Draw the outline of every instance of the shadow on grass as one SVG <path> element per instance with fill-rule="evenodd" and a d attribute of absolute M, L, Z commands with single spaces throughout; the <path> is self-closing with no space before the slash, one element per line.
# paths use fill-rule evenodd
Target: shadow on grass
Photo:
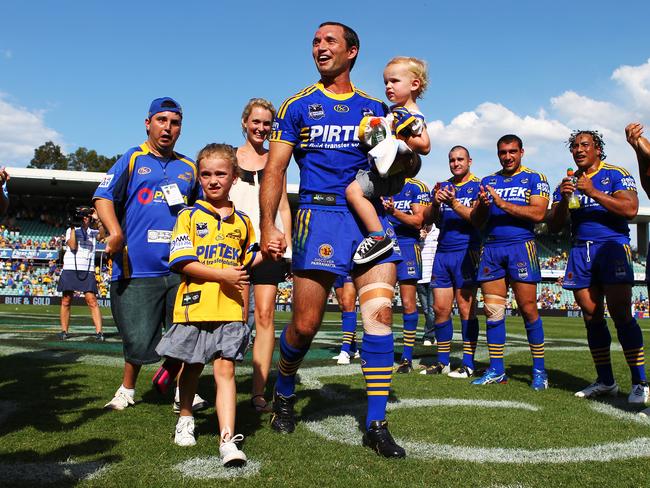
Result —
<path fill-rule="evenodd" d="M 99 398 L 90 395 L 85 375 L 73 371 L 72 367 L 79 357 L 79 353 L 56 351 L 40 351 L 29 353 L 19 353 L 0 357 L 0 436 L 17 433 L 20 437 L 10 443 L 5 440 L 0 455 L 0 474 L 3 486 L 31 486 L 48 483 L 58 486 L 74 486 L 82 479 L 109 464 L 121 460 L 120 456 L 107 454 L 118 444 L 116 440 L 96 437 L 74 443 L 75 430 L 103 415 L 105 411 L 90 405 L 97 405 Z M 35 449 L 27 448 L 12 450 L 13 442 L 17 442 L 18 446 L 33 445 Z M 57 444 L 56 448 L 46 451 L 37 447 L 49 444 Z M 91 461 L 68 462 L 69 458 L 85 458 L 92 457 Z M 43 437 L 44 434 L 56 434 L 52 437 Z"/>

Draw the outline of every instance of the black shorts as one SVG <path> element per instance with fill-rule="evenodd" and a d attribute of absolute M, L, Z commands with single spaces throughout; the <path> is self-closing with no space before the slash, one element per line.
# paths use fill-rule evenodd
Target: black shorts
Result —
<path fill-rule="evenodd" d="M 265 260 L 258 265 L 251 268 L 250 277 L 252 285 L 278 285 L 278 283 L 285 281 L 285 277 L 287 272 L 287 263 L 283 260 L 279 261 Z"/>

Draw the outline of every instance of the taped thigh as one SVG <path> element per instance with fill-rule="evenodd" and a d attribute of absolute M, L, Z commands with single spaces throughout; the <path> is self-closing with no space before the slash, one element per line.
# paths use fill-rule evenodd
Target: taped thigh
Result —
<path fill-rule="evenodd" d="M 372 283 L 361 287 L 358 291 L 360 308 L 365 332 L 374 335 L 386 335 L 391 333 L 392 321 L 392 301 L 394 294 L 394 287 L 386 283 Z M 391 317 L 386 324 L 385 317 Z"/>

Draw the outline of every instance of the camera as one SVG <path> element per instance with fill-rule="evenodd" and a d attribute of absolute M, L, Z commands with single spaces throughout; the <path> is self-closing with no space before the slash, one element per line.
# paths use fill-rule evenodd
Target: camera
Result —
<path fill-rule="evenodd" d="M 67 227 L 78 227 L 82 226 L 84 217 L 90 217 L 93 213 L 93 209 L 89 207 L 80 206 L 75 208 L 74 213 L 68 217 L 67 222 Z"/>

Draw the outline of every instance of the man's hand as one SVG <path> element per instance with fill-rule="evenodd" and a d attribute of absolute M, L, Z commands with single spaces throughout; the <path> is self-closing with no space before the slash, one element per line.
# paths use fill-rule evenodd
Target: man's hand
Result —
<path fill-rule="evenodd" d="M 583 173 L 577 180 L 576 187 L 577 189 L 587 196 L 592 197 L 595 191 L 595 189 L 592 180 Z"/>
<path fill-rule="evenodd" d="M 242 266 L 236 266 L 238 267 L 225 268 L 218 270 L 219 274 L 219 282 L 223 285 L 228 285 L 233 287 L 240 291 L 244 288 L 245 285 L 249 284 L 249 276 L 246 270 L 244 270 Z"/>
<path fill-rule="evenodd" d="M 437 195 L 438 200 L 442 203 L 446 203 L 449 206 L 451 206 L 453 201 L 455 198 L 455 189 L 452 185 L 447 185 L 438 190 Z"/>
<path fill-rule="evenodd" d="M 287 245 L 284 234 L 276 226 L 271 226 L 270 228 L 261 230 L 261 234 L 260 245 L 263 255 L 266 256 L 275 261 L 280 261 L 287 247 Z"/>
<path fill-rule="evenodd" d="M 106 244 L 106 253 L 110 255 L 117 253 L 121 251 L 123 247 L 123 234 L 119 233 L 115 233 L 117 234 L 112 234 L 107 237 Z"/>
<path fill-rule="evenodd" d="M 635 150 L 639 151 L 639 139 L 643 134 L 643 127 L 640 123 L 631 123 L 626 126 L 625 130 L 626 138 L 628 142 Z"/>
<path fill-rule="evenodd" d="M 381 198 L 384 209 L 387 214 L 392 215 L 395 213 L 394 201 L 392 196 L 390 197 L 385 198 L 383 197 Z"/>
<path fill-rule="evenodd" d="M 565 177 L 562 181 L 560 185 L 560 192 L 563 198 L 568 201 L 570 197 L 576 189 L 576 185 L 573 182 L 575 177 Z"/>
<path fill-rule="evenodd" d="M 481 185 L 480 184 L 480 189 L 477 200 L 478 202 L 478 206 L 485 207 L 489 207 L 491 204 L 490 194 L 489 194 L 485 186 Z M 492 189 L 488 186 L 489 187 L 486 187 Z"/>
<path fill-rule="evenodd" d="M 492 200 L 497 207 L 497 208 L 502 209 L 505 207 L 506 203 L 499 195 L 494 188 L 489 185 L 485 185 L 485 189 L 489 194 Z"/>
<path fill-rule="evenodd" d="M 8 173 L 7 172 L 5 167 L 0 167 L 0 186 L 2 185 L 10 179 L 10 177 Z"/>

